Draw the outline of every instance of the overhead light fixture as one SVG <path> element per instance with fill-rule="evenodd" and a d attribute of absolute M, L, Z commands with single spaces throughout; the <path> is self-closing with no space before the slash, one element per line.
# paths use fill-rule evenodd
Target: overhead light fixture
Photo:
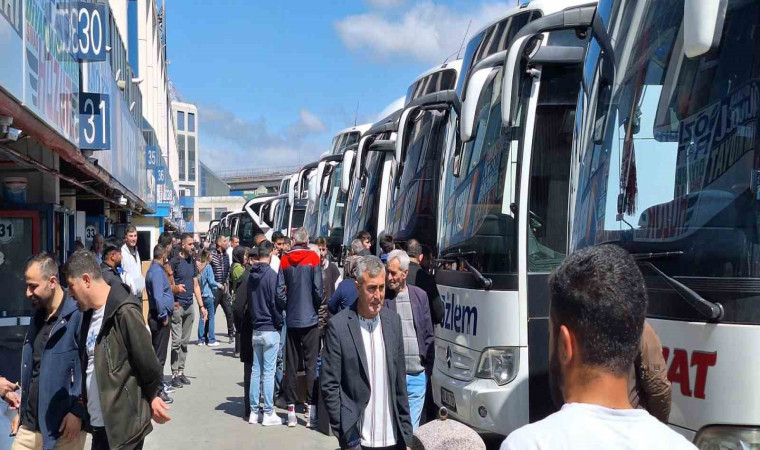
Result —
<path fill-rule="evenodd" d="M 127 206 L 128 202 L 127 198 L 123 195 L 120 195 L 117 200 L 119 205 L 122 206 Z"/>

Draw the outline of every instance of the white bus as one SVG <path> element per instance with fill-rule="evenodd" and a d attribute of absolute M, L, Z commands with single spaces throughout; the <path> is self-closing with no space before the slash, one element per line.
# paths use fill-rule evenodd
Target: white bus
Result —
<path fill-rule="evenodd" d="M 390 182 L 397 128 L 402 111 L 400 108 L 372 125 L 363 135 L 356 150 L 350 149 L 344 154 L 344 165 L 354 167 L 343 175 L 341 182 L 341 191 L 347 194 L 346 201 L 347 205 L 344 222 L 346 224 L 343 236 L 341 261 L 348 255 L 352 241 L 360 231 L 368 231 L 372 237 L 373 242 L 377 242 L 377 237 L 384 231 L 387 211 L 387 199 Z"/>
<path fill-rule="evenodd" d="M 363 134 L 370 128 L 372 124 L 363 124 L 340 131 L 333 140 L 333 146 L 329 154 L 321 158 L 317 170 L 317 191 L 318 222 L 316 234 L 310 235 L 312 241 L 318 237 L 326 237 L 328 249 L 333 258 L 339 260 L 343 240 L 346 205 L 348 194 L 341 189 L 342 174 L 348 164 L 350 170 L 351 161 L 347 159 L 344 165 L 344 155 L 347 149 L 355 150 Z"/>
<path fill-rule="evenodd" d="M 460 102 L 455 89 L 463 60 L 456 60 L 436 66 L 421 75 L 410 85 L 400 120 L 388 197 L 388 211 L 385 230 L 401 245 L 413 238 L 432 249 L 437 245 L 437 224 L 440 180 L 443 170 L 443 160 L 447 150 L 456 140 L 456 126 Z"/>
<path fill-rule="evenodd" d="M 570 251 L 607 242 L 622 246 L 639 260 L 649 295 L 648 320 L 660 336 L 674 395 L 669 424 L 702 449 L 739 449 L 760 448 L 760 253 L 760 147 L 758 119 L 760 112 L 760 66 L 757 31 L 760 26 L 760 2 L 739 0 L 713 1 L 656 0 L 646 1 L 600 0 L 599 13 L 609 33 L 618 70 L 611 71 L 597 38 L 593 35 L 584 67 L 584 89 L 577 106 L 576 145 L 572 160 L 572 201 L 570 207 Z"/>
<path fill-rule="evenodd" d="M 436 404 L 447 407 L 451 416 L 480 431 L 505 435 L 554 411 L 548 384 L 549 343 L 548 298 L 548 273 L 563 260 L 567 246 L 567 220 L 570 159 L 576 103 L 581 79 L 580 70 L 588 35 L 584 28 L 522 38 L 534 26 L 571 22 L 581 27 L 581 19 L 592 18 L 596 7 L 588 2 L 555 0 L 526 3 L 475 34 L 466 47 L 458 89 L 462 102 L 457 141 L 448 151 L 441 188 L 437 250 L 442 264 L 436 271 L 436 282 L 445 306 L 444 324 L 436 328 L 436 354 L 432 380 L 432 391 Z M 509 47 L 519 47 L 518 58 L 510 61 Z"/>

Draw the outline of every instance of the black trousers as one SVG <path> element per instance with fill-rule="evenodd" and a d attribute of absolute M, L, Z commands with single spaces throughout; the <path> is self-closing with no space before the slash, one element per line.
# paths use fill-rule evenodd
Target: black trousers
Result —
<path fill-rule="evenodd" d="M 105 429 L 104 427 L 92 427 L 92 441 L 91 450 L 110 450 L 110 447 Z M 134 450 L 142 450 L 144 442 L 142 439 L 134 448 Z"/>
<path fill-rule="evenodd" d="M 252 367 L 252 363 L 246 362 L 244 364 L 244 417 L 249 417 L 251 413 L 250 390 L 251 377 Z"/>
<path fill-rule="evenodd" d="M 226 319 L 228 330 L 228 337 L 235 337 L 235 330 L 232 305 L 230 295 L 225 291 L 218 289 L 214 289 L 214 310 L 216 314 L 219 304 L 221 304 Z M 205 324 L 205 334 L 208 335 L 208 323 Z"/>
<path fill-rule="evenodd" d="M 149 315 L 148 324 L 151 332 L 152 344 L 160 365 L 162 372 L 166 362 L 169 342 L 171 331 L 171 323 L 164 325 L 151 315 Z"/>
<path fill-rule="evenodd" d="M 306 388 L 307 404 L 312 405 L 316 404 L 317 397 L 314 395 L 316 391 L 316 368 L 320 345 L 320 333 L 318 325 L 306 328 L 288 328 L 286 340 L 286 364 L 283 382 L 285 399 L 288 404 L 294 404 L 298 402 L 297 374 L 300 363 L 302 360 L 306 378 Z"/>

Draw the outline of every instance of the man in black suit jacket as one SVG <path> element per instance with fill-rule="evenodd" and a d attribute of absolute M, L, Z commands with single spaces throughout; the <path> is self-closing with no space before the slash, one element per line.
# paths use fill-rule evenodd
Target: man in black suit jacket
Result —
<path fill-rule="evenodd" d="M 406 373 L 400 316 L 384 306 L 385 270 L 381 261 L 375 255 L 359 258 L 357 265 L 357 290 L 360 297 L 352 308 L 341 311 L 328 321 L 321 375 L 321 389 L 330 418 L 330 423 L 342 449 L 392 448 L 403 449 L 410 447 L 412 442 L 412 430 L 406 385 Z"/>

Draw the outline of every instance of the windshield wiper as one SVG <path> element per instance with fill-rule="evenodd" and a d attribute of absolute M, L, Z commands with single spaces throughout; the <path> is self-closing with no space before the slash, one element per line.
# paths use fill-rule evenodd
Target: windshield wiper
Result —
<path fill-rule="evenodd" d="M 641 264 L 649 268 L 664 280 L 677 293 L 702 315 L 710 321 L 717 322 L 723 318 L 725 312 L 723 306 L 719 303 L 710 301 L 702 297 L 696 292 L 682 283 L 667 275 L 648 260 L 659 258 L 682 255 L 682 251 L 674 252 L 633 254 L 632 256 Z"/>
<path fill-rule="evenodd" d="M 480 271 L 470 264 L 465 257 L 469 256 L 473 256 L 477 253 L 474 250 L 469 252 L 454 252 L 443 255 L 444 260 L 454 260 L 459 263 L 460 261 L 464 266 L 468 272 L 472 274 L 483 288 L 487 290 L 491 289 L 493 282 L 490 278 L 484 276 Z"/>

